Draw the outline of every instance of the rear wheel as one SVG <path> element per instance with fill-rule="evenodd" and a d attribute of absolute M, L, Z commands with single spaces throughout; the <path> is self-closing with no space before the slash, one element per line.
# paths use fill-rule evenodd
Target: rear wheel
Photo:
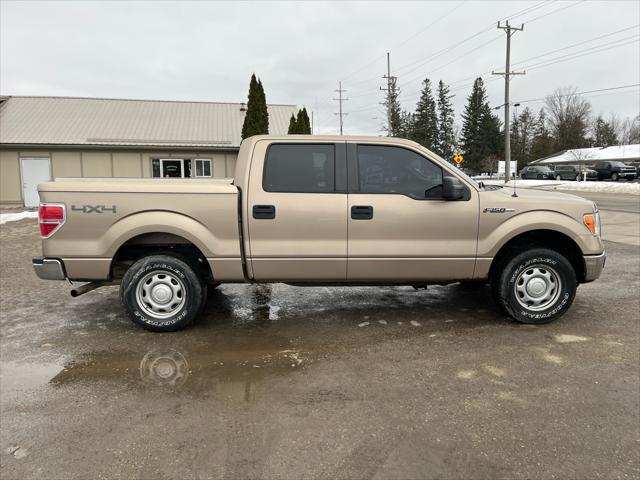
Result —
<path fill-rule="evenodd" d="M 563 178 L 559 175 L 556 175 L 556 180 L 559 181 Z"/>
<path fill-rule="evenodd" d="M 575 178 L 575 181 L 579 182 L 580 180 L 581 182 L 581 175 L 579 174 L 577 174 Z"/>
<path fill-rule="evenodd" d="M 181 259 L 166 255 L 156 255 L 143 258 L 134 263 L 127 271 L 123 278 L 120 290 L 121 300 L 129 316 L 133 322 L 151 331 L 164 332 L 178 330 L 187 326 L 195 319 L 203 306 L 206 296 L 206 285 L 199 276 L 194 268 Z"/>
<path fill-rule="evenodd" d="M 496 275 L 492 282 L 492 288 L 494 297 L 502 308 L 515 320 L 522 323 L 541 324 L 548 323 L 561 317 L 570 307 L 574 299 L 577 288 L 576 274 L 570 262 L 562 255 L 555 251 L 547 249 L 533 249 L 519 253 L 497 270 Z"/>

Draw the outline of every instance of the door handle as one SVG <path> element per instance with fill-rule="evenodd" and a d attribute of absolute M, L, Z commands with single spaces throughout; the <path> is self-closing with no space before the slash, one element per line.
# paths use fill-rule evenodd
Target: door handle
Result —
<path fill-rule="evenodd" d="M 369 220 L 373 218 L 373 206 L 351 206 L 351 218 L 355 220 Z"/>
<path fill-rule="evenodd" d="M 254 205 L 252 210 L 254 219 L 274 219 L 276 214 L 276 210 L 275 206 L 271 205 Z"/>

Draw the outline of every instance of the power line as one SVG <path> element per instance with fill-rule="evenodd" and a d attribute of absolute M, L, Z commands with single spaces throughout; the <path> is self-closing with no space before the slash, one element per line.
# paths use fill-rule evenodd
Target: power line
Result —
<path fill-rule="evenodd" d="M 469 0 L 463 0 L 452 9 L 448 11 L 443 15 L 439 17 L 435 20 L 422 29 L 408 37 L 400 43 L 394 47 L 389 51 L 392 51 L 404 45 L 414 38 L 418 36 L 454 12 Z M 343 78 L 344 81 L 349 78 L 375 63 L 383 56 L 377 56 L 376 58 L 359 68 Z M 362 81 L 357 81 L 356 83 L 362 83 Z"/>
<path fill-rule="evenodd" d="M 558 97 L 564 97 L 574 95 L 587 95 L 587 94 L 604 92 L 615 91 L 635 87 L 640 87 L 640 83 L 635 83 L 637 84 L 632 84 L 613 87 L 597 89 L 593 90 L 572 93 L 568 94 L 558 95 Z M 547 96 L 533 99 L 523 100 L 514 103 L 524 104 L 522 103 L 532 103 L 546 100 Z"/>
<path fill-rule="evenodd" d="M 338 88 L 334 91 L 338 93 L 339 98 L 334 100 L 339 102 L 339 112 L 333 114 L 339 116 L 340 135 L 343 135 L 343 117 L 349 113 L 343 113 L 342 105 L 344 100 L 345 102 L 349 98 L 343 98 L 342 94 L 347 91 L 343 89 L 340 80 Z"/>

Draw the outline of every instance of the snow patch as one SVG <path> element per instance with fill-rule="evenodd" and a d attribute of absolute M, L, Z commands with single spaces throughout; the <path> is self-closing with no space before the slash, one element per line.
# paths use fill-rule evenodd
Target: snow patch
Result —
<path fill-rule="evenodd" d="M 585 182 L 546 180 L 523 180 L 519 179 L 515 182 L 517 187 L 526 188 L 535 188 L 552 190 L 576 191 L 598 193 L 612 193 L 638 195 L 640 196 L 640 183 L 599 181 L 597 182 Z M 495 180 L 484 180 L 485 185 L 499 185 L 513 188 L 513 181 L 509 181 L 506 185 L 503 181 Z"/>
<path fill-rule="evenodd" d="M 8 213 L 4 213 L 0 214 L 0 224 L 5 224 L 5 223 L 17 221 L 25 219 L 31 219 L 31 218 L 35 219 L 39 216 L 37 211 L 22 211 L 24 212 Z"/>
<path fill-rule="evenodd" d="M 571 343 L 588 341 L 589 339 L 588 337 L 566 334 L 559 334 L 554 336 L 555 341 L 559 343 Z"/>

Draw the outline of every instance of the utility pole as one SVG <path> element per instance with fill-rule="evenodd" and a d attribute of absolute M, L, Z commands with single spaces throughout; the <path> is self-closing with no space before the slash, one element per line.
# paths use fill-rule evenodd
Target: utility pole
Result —
<path fill-rule="evenodd" d="M 343 113 L 342 102 L 348 100 L 348 98 L 343 98 L 342 94 L 347 91 L 343 89 L 342 90 L 341 81 L 339 83 L 339 88 L 334 91 L 338 93 L 338 98 L 332 99 L 339 102 L 339 112 L 333 114 L 339 116 L 340 131 L 340 135 L 343 135 L 343 117 L 349 113 Z"/>
<path fill-rule="evenodd" d="M 511 36 L 517 31 L 522 31 L 524 27 L 524 23 L 519 27 L 512 27 L 507 20 L 503 26 L 499 20 L 497 28 L 505 31 L 507 40 L 506 47 L 506 66 L 504 72 L 492 72 L 493 75 L 503 75 L 505 79 L 505 95 L 504 106 L 505 138 L 505 184 L 509 181 L 511 176 L 510 167 L 511 158 L 510 137 L 510 119 L 509 115 L 510 99 L 510 92 L 509 88 L 510 76 L 515 75 L 522 75 L 526 72 L 514 72 L 510 70 L 510 46 Z"/>
<path fill-rule="evenodd" d="M 397 78 L 392 76 L 391 77 L 390 60 L 390 54 L 391 53 L 387 52 L 387 74 L 381 77 L 387 80 L 387 88 L 379 87 L 381 91 L 387 92 L 387 120 L 387 129 L 388 135 L 386 136 L 391 136 L 391 115 L 392 117 L 391 106 L 389 101 L 389 97 L 391 90 L 392 86 L 392 82 Z"/>
<path fill-rule="evenodd" d="M 313 136 L 314 132 L 314 111 L 311 111 L 311 133 Z"/>

